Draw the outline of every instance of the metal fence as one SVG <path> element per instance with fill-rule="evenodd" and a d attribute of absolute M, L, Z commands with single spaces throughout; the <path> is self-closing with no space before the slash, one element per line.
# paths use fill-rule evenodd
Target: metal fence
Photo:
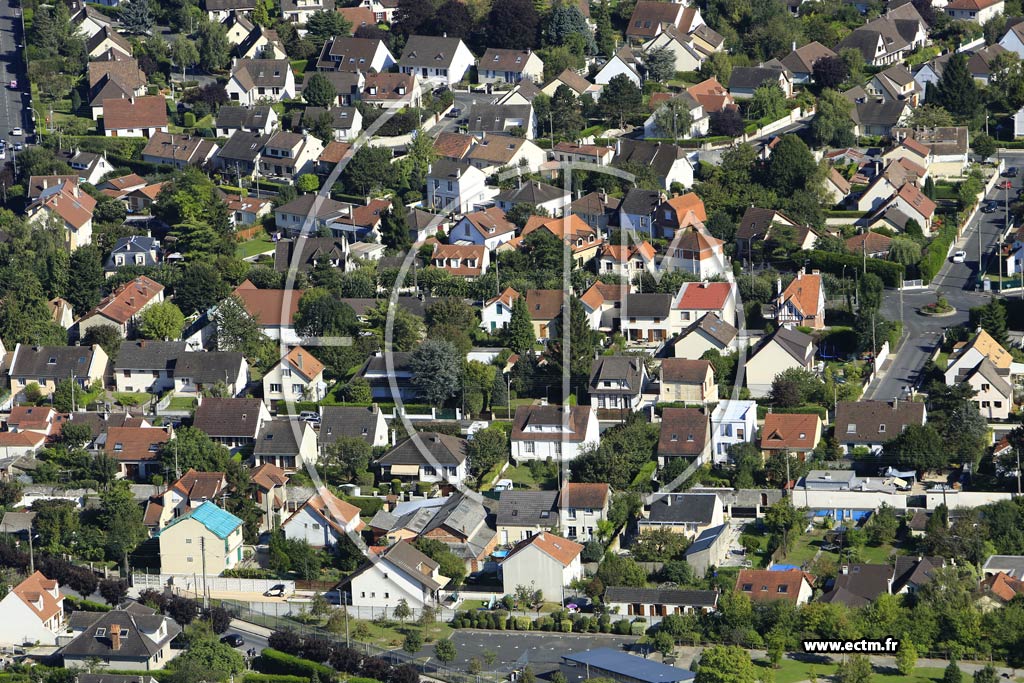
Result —
<path fill-rule="evenodd" d="M 430 661 L 424 656 L 415 656 L 401 650 L 390 650 L 370 643 L 359 641 L 344 633 L 334 633 L 316 625 L 306 624 L 291 618 L 252 609 L 250 605 L 224 599 L 221 604 L 237 619 L 275 631 L 289 629 L 305 636 L 314 636 L 350 647 L 368 656 L 378 657 L 387 661 L 394 666 L 411 665 L 422 675 L 453 683 L 474 683 L 497 682 L 505 679 L 516 667 L 510 664 L 495 670 L 485 672 L 471 673 L 434 661 Z M 441 620 L 440 609 L 436 619 Z"/>

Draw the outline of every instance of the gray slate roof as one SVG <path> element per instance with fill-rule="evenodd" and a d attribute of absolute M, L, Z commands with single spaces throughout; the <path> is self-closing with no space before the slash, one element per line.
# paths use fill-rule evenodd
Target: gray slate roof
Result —
<path fill-rule="evenodd" d="M 328 446 L 332 444 L 339 438 L 343 437 L 360 438 L 371 441 L 376 430 L 377 423 L 381 419 L 379 407 L 372 407 L 325 406 L 321 410 L 321 423 L 319 433 L 319 438 L 321 445 Z"/>
<path fill-rule="evenodd" d="M 91 623 L 61 651 L 64 656 L 78 658 L 98 657 L 113 664 L 119 661 L 147 660 L 160 650 L 169 641 L 181 632 L 181 627 L 170 618 L 157 614 L 151 609 L 133 602 L 130 607 L 103 613 L 74 613 L 79 624 L 91 618 Z M 120 650 L 114 651 L 109 635 L 111 627 L 116 625 L 122 629 Z M 162 621 L 166 626 L 166 637 L 158 643 L 147 637 L 146 632 L 156 632 Z M 103 629 L 104 636 L 98 636 L 97 629 Z"/>
<path fill-rule="evenodd" d="M 712 590 L 692 590 L 649 588 L 621 587 L 607 587 L 604 599 L 605 603 L 627 603 L 658 604 L 713 609 L 717 603 L 719 592 Z"/>
<path fill-rule="evenodd" d="M 558 496 L 558 490 L 547 491 L 507 490 L 502 492 L 499 500 L 496 524 L 500 526 L 536 526 L 549 527 L 558 525 L 558 515 L 556 503 Z"/>
<path fill-rule="evenodd" d="M 134 341 L 123 341 L 119 348 L 117 359 L 114 363 L 114 370 L 172 370 L 178 357 L 186 352 L 187 346 L 184 341 L 161 341 L 138 340 Z"/>
<path fill-rule="evenodd" d="M 299 449 L 298 438 L 306 427 L 304 422 L 291 420 L 286 418 L 276 418 L 265 422 L 257 435 L 254 447 L 254 455 L 258 456 L 265 455 L 295 455 Z"/>
<path fill-rule="evenodd" d="M 716 507 L 720 505 L 716 494 L 670 494 L 659 497 L 651 503 L 649 521 L 657 523 L 690 523 L 700 525 L 705 525 L 711 523 Z"/>
<path fill-rule="evenodd" d="M 85 346 L 36 346 L 20 345 L 10 371 L 10 376 L 17 377 L 47 379 L 54 378 L 65 379 L 71 376 L 78 378 L 86 378 L 93 355 L 93 349 Z"/>
<path fill-rule="evenodd" d="M 660 202 L 661 193 L 660 192 L 637 188 L 631 188 L 621 202 L 619 208 L 624 214 L 633 215 L 648 216 L 653 214 L 657 208 Z"/>
<path fill-rule="evenodd" d="M 407 439 L 376 460 L 378 465 L 395 465 L 399 464 L 416 465 L 458 465 L 466 460 L 466 440 L 457 437 L 434 432 L 419 432 L 416 444 L 412 438 Z M 421 450 L 422 446 L 432 457 L 428 458 Z"/>
<path fill-rule="evenodd" d="M 257 423 L 262 403 L 260 399 L 232 398 L 205 398 L 196 410 L 193 423 L 194 427 L 213 437 L 238 437 L 255 438 L 257 431 Z"/>

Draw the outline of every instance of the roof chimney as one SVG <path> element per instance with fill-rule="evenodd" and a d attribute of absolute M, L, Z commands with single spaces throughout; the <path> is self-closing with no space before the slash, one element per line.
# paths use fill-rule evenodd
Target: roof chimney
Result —
<path fill-rule="evenodd" d="M 297 355 L 297 367 L 301 370 L 303 367 L 303 356 L 301 352 L 300 351 Z"/>
<path fill-rule="evenodd" d="M 120 632 L 121 628 L 117 623 L 110 626 L 110 637 L 113 651 L 119 651 L 121 648 L 121 636 Z"/>

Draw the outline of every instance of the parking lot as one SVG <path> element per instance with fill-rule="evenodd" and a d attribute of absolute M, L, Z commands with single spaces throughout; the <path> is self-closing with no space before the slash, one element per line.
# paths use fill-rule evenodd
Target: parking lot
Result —
<path fill-rule="evenodd" d="M 485 670 L 510 670 L 530 665 L 534 673 L 539 675 L 556 670 L 563 654 L 601 647 L 618 648 L 638 642 L 638 637 L 588 634 L 581 635 L 541 632 L 506 632 L 478 631 L 463 629 L 455 632 L 450 639 L 456 647 L 457 656 L 452 666 L 465 669 L 472 658 L 478 658 Z M 486 666 L 484 654 L 489 651 L 495 654 L 494 665 Z"/>

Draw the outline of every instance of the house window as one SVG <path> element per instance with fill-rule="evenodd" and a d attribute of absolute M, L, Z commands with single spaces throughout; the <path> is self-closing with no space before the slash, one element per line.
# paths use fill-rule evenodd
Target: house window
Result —
<path fill-rule="evenodd" d="M 788 593 L 788 586 L 786 585 L 779 585 L 777 591 L 778 593 L 783 594 Z"/>
<path fill-rule="evenodd" d="M 576 530 L 576 526 L 569 526 L 568 529 L 568 536 L 569 538 L 573 538 L 577 536 Z"/>
<path fill-rule="evenodd" d="M 535 446 L 534 442 L 523 442 L 523 449 L 525 453 L 531 453 L 529 454 L 535 453 Z"/>
<path fill-rule="evenodd" d="M 185 540 L 186 544 L 192 544 L 193 540 L 192 538 L 186 538 Z"/>
<path fill-rule="evenodd" d="M 271 383 L 270 386 L 270 391 L 273 393 L 280 393 L 282 390 L 282 386 L 281 384 L 277 384 Z"/>
<path fill-rule="evenodd" d="M 878 430 L 879 433 L 885 433 L 886 429 L 886 425 L 884 424 L 880 424 Z"/>
<path fill-rule="evenodd" d="M 742 585 L 742 589 L 741 590 L 745 592 L 752 592 L 752 584 L 748 583 L 746 583 Z"/>
<path fill-rule="evenodd" d="M 320 525 L 317 523 L 313 523 L 312 526 L 313 530 L 318 531 L 316 530 L 320 530 Z"/>
<path fill-rule="evenodd" d="M 857 428 L 855 423 L 851 423 L 847 425 L 847 434 L 854 434 L 857 432 Z"/>

